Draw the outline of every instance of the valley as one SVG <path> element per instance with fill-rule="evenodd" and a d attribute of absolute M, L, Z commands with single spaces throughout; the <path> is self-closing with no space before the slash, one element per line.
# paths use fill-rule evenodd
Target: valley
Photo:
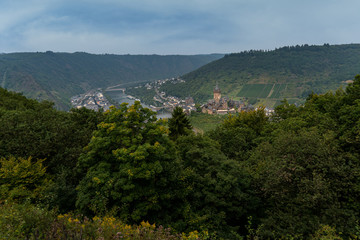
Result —
<path fill-rule="evenodd" d="M 90 54 L 82 52 L 68 53 L 57 53 L 50 51 L 45 52 L 29 53 L 18 53 L 0 54 L 0 86 L 12 91 L 21 92 L 26 96 L 39 100 L 48 100 L 54 102 L 57 109 L 65 110 L 69 110 L 71 106 L 70 100 L 72 96 L 83 94 L 91 90 L 99 88 L 104 88 L 121 84 L 136 83 L 143 81 L 151 81 L 175 76 L 179 76 L 194 70 L 214 60 L 221 58 L 223 54 L 195 55 L 127 55 L 101 54 Z"/>
<path fill-rule="evenodd" d="M 79 234 L 73 239 L 97 239 L 97 237 L 82 237 L 84 232 L 89 236 L 107 236 L 102 239 L 113 239 L 125 230 L 129 240 L 138 233 L 147 231 L 152 234 L 155 230 L 162 234 L 165 226 L 183 239 L 282 239 L 285 235 L 295 239 L 325 239 L 311 237 L 316 233 L 328 229 L 345 239 L 356 236 L 358 227 L 359 183 L 359 118 L 360 74 L 351 80 L 348 76 L 359 69 L 358 45 L 312 46 L 309 54 L 307 46 L 264 52 L 248 52 L 227 55 L 189 73 L 159 77 L 150 74 L 160 73 L 163 68 L 149 69 L 142 75 L 135 69 L 129 68 L 121 83 L 119 66 L 97 68 L 93 64 L 70 73 L 77 78 L 57 80 L 67 71 L 40 64 L 36 66 L 47 71 L 32 72 L 27 69 L 29 62 L 11 67 L 3 73 L 2 84 L 27 90 L 26 94 L 38 93 L 36 100 L 0 87 L 0 149 L 1 161 L 0 172 L 2 176 L 0 214 L 0 232 L 15 233 L 15 239 L 24 239 L 23 230 L 29 224 L 35 240 L 54 232 L 59 236 L 51 239 L 68 239 L 67 234 Z M 59 110 L 60 102 L 39 101 L 45 92 L 73 105 L 69 111 Z M 255 233 L 248 229 L 254 216 Z M 336 92 L 326 91 L 342 85 Z M 54 79 L 43 80 L 50 74 Z M 283 98 L 289 99 L 278 105 Z M 45 58 L 50 61 L 51 53 Z M 326 66 L 316 67 L 325 62 Z M 129 102 L 113 108 L 123 102 Z"/>
<path fill-rule="evenodd" d="M 55 103 L 56 108 L 63 110 L 69 110 L 71 106 L 71 97 L 99 88 L 103 91 L 111 86 L 119 86 L 126 89 L 128 95 L 141 99 L 143 103 L 159 108 L 166 108 L 180 101 L 190 97 L 198 104 L 203 104 L 212 98 L 212 90 L 218 81 L 224 96 L 236 101 L 240 100 L 252 105 L 273 108 L 278 105 L 286 98 L 289 103 L 302 104 L 310 93 L 323 93 L 329 90 L 334 90 L 341 86 L 345 87 L 350 79 L 355 76 L 360 68 L 360 44 L 331 45 L 325 44 L 321 46 L 308 46 L 310 45 L 284 47 L 270 51 L 257 51 L 253 50 L 223 55 L 217 54 L 184 56 L 178 55 L 161 56 L 157 55 L 96 55 L 79 52 L 75 53 L 55 53 L 50 51 L 43 53 L 17 53 L 0 55 L 0 85 L 9 90 L 21 92 L 26 96 L 39 100 L 49 100 Z M 159 82 L 156 89 L 150 85 L 157 79 L 183 79 L 175 85 L 172 81 Z M 173 99 L 167 99 L 164 104 L 164 93 Z"/>

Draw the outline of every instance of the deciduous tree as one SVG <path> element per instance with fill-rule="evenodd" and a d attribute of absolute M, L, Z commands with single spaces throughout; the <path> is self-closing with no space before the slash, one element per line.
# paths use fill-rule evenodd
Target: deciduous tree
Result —
<path fill-rule="evenodd" d="M 105 114 L 105 120 L 98 127 L 90 143 L 86 148 L 86 153 L 79 158 L 79 168 L 84 170 L 86 174 L 78 186 L 78 193 L 77 206 L 85 211 L 101 214 L 111 211 L 119 216 L 122 220 L 133 223 L 143 220 L 160 223 L 165 222 L 169 223 L 172 216 L 176 215 L 177 209 L 176 204 L 172 201 L 176 198 L 177 178 L 177 173 L 180 169 L 177 165 L 174 146 L 167 136 L 167 129 L 162 120 L 157 120 L 154 112 L 141 106 L 138 101 L 129 107 L 123 103 L 119 109 L 113 108 Z"/>

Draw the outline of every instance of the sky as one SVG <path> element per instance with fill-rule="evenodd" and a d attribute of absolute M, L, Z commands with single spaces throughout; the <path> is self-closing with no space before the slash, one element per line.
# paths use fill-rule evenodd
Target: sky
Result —
<path fill-rule="evenodd" d="M 279 47 L 306 44 L 312 45 L 360 43 L 360 0 L 354 0 L 175 0 L 0 0 L 0 53 L 21 52 L 42 52 L 46 51 L 63 52 L 84 52 L 100 54 L 108 53 L 113 54 L 158 54 L 163 55 L 176 54 L 187 55 L 192 54 L 227 53 L 240 52 L 246 50 L 271 50 Z"/>

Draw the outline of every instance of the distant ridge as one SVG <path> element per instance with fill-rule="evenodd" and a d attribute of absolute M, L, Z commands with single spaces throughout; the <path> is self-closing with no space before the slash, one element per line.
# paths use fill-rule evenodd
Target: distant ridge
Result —
<path fill-rule="evenodd" d="M 48 51 L 44 53 L 18 53 L 0 54 L 0 86 L 9 90 L 18 92 L 22 92 L 25 96 L 40 100 L 49 100 L 55 102 L 56 107 L 60 109 L 66 110 L 70 108 L 70 97 L 87 91 L 96 88 L 105 88 L 114 85 L 137 81 L 152 80 L 179 76 L 194 70 L 210 62 L 225 56 L 221 54 L 197 55 L 120 55 L 108 54 L 98 55 L 81 52 L 71 53 L 56 53 Z"/>
<path fill-rule="evenodd" d="M 355 44 L 333 45 L 325 44 L 321 46 L 311 46 L 310 45 L 284 47 L 271 51 L 259 51 L 253 50 L 237 53 L 229 54 L 218 60 L 210 63 L 192 72 L 181 77 L 187 81 L 185 83 L 173 85 L 169 84 L 162 87 L 162 90 L 171 95 L 180 97 L 193 96 L 196 101 L 204 102 L 212 97 L 212 90 L 217 80 L 223 94 L 235 99 L 245 97 L 252 103 L 262 104 L 270 107 L 278 104 L 282 99 L 287 98 L 291 102 L 303 102 L 310 92 L 323 93 L 328 90 L 335 90 L 341 85 L 346 84 L 346 81 L 353 79 L 355 75 L 360 74 L 360 44 Z"/>

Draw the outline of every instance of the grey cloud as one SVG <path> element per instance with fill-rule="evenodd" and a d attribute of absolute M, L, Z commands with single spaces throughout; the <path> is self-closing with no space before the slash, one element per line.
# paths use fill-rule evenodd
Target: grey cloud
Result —
<path fill-rule="evenodd" d="M 85 51 L 95 53 L 177 53 L 182 54 L 220 52 L 237 52 L 250 49 L 271 49 L 285 45 L 359 42 L 360 36 L 357 25 L 360 20 L 360 16 L 357 12 L 360 7 L 360 1 L 356 0 L 339 1 L 335 0 L 304 0 L 300 1 L 278 0 L 271 1 L 265 0 L 193 0 L 189 1 L 161 0 L 49 0 L 19 0 L 15 1 L 5 0 L 0 2 L 0 42 L 3 47 L 0 51 L 43 51 L 47 50 L 62 51 Z"/>

